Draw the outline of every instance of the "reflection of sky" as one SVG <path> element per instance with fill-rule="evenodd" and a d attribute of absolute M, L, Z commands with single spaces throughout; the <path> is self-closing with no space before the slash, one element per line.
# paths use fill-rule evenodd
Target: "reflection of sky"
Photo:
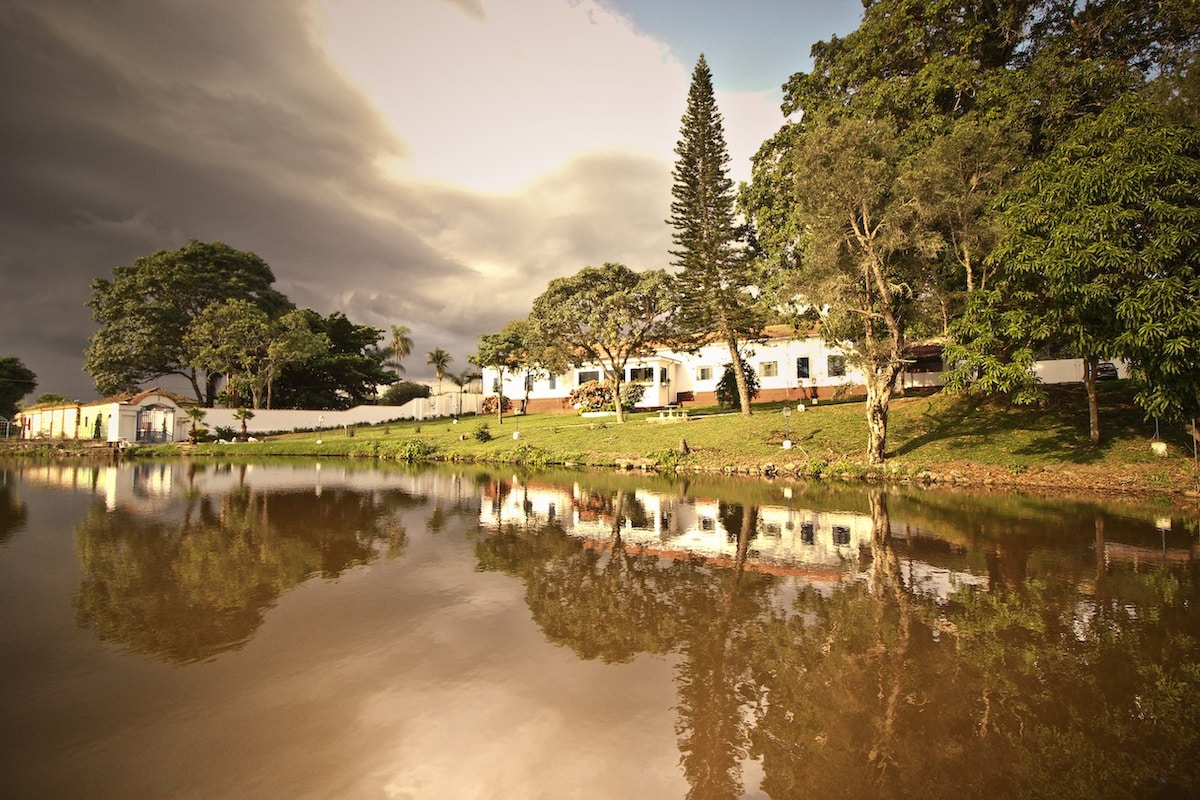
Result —
<path fill-rule="evenodd" d="M 522 583 L 502 574 L 479 572 L 469 534 L 477 525 L 476 515 L 452 515 L 438 536 L 424 532 L 433 502 L 401 508 L 398 521 L 411 535 L 402 556 L 344 572 L 335 580 L 311 580 L 282 595 L 244 649 L 183 667 L 109 649 L 73 622 L 72 602 L 81 579 L 74 564 L 74 531 L 92 503 L 90 480 L 80 480 L 72 491 L 16 484 L 29 508 L 30 524 L 0 555 L 0 644 L 7 654 L 0 690 L 0 713 L 8 733 L 0 732 L 0 768 L 9 797 L 133 797 L 442 798 L 683 797 L 688 790 L 677 763 L 672 660 L 648 655 L 619 666 L 580 660 L 570 649 L 549 644 L 529 614 Z M 366 476 L 368 481 L 410 481 L 412 476 Z M 136 502 L 136 493 L 119 498 L 122 504 Z"/>

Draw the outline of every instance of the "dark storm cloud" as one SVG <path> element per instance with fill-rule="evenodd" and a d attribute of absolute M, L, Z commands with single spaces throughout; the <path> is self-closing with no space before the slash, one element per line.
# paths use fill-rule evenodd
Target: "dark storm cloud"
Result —
<path fill-rule="evenodd" d="M 384 328 L 395 322 L 410 326 L 416 341 L 409 375 L 424 374 L 422 354 L 439 346 L 454 354 L 454 370 L 463 369 L 479 335 L 526 313 L 549 280 L 610 259 L 639 268 L 662 267 L 668 245 L 669 165 L 656 158 L 612 152 L 578 155 L 509 194 L 491 194 L 427 183 L 399 183 L 386 177 L 379 164 L 405 154 L 405 147 L 363 92 L 326 58 L 315 10 L 293 0 L 114 0 L 0 0 L 0 177 L 5 185 L 0 201 L 0 354 L 17 354 L 39 377 L 40 389 L 87 399 L 95 395 L 90 378 L 81 371 L 83 350 L 94 327 L 86 305 L 92 281 L 144 255 L 181 246 L 190 238 L 221 242 L 259 254 L 273 267 L 279 288 L 299 306 L 346 313 L 354 322 Z M 457 6 L 481 14 L 479 3 L 462 0 Z"/>
<path fill-rule="evenodd" d="M 94 328 L 85 305 L 92 280 L 157 249 L 179 247 L 189 238 L 221 241 L 262 255 L 275 269 L 279 288 L 299 303 L 327 312 L 336 307 L 334 297 L 363 284 L 384 297 L 386 317 L 414 319 L 405 298 L 433 292 L 430 279 L 461 270 L 395 221 L 424 215 L 420 202 L 375 177 L 374 159 L 403 149 L 361 93 L 339 76 L 314 42 L 309 19 L 294 2 L 59 2 L 6 0 L 0 4 L 0 70 L 6 76 L 0 108 L 0 170 L 5 186 L 0 213 L 0 262 L 6 287 L 0 298 L 0 349 L 20 356 L 40 377 L 41 389 L 88 397 L 91 380 L 78 371 L 87 337 Z M 391 218 L 362 212 L 365 207 L 387 208 Z"/>

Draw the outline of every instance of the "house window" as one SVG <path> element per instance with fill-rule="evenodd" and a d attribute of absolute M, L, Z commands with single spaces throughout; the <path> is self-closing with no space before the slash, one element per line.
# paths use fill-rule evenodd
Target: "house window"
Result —
<path fill-rule="evenodd" d="M 778 363 L 774 361 L 771 362 L 760 362 L 759 367 L 759 373 L 760 377 L 778 377 Z"/>
<path fill-rule="evenodd" d="M 813 523 L 802 523 L 801 528 L 801 540 L 804 545 L 813 545 L 815 542 L 815 529 Z"/>
<path fill-rule="evenodd" d="M 498 394 L 501 392 L 501 383 L 498 377 L 493 380 L 492 388 L 492 392 Z"/>
<path fill-rule="evenodd" d="M 532 374 L 526 374 L 524 381 L 524 390 L 527 392 L 531 392 L 533 388 L 534 380 Z"/>
<path fill-rule="evenodd" d="M 829 376 L 834 377 L 840 377 L 846 375 L 845 357 L 840 355 L 829 355 L 827 362 L 827 371 Z"/>
<path fill-rule="evenodd" d="M 583 384 L 590 381 L 599 381 L 599 371 L 582 371 L 578 373 L 578 384 L 582 385 Z"/>
<path fill-rule="evenodd" d="M 833 526 L 832 533 L 833 543 L 836 545 L 850 545 L 850 528 L 845 526 Z"/>
<path fill-rule="evenodd" d="M 557 388 L 557 375 L 550 375 L 548 378 L 549 389 L 553 390 Z"/>
<path fill-rule="evenodd" d="M 697 368 L 697 379 L 703 381 L 712 380 L 713 374 L 713 367 L 709 366 L 704 366 Z"/>
<path fill-rule="evenodd" d="M 810 377 L 810 372 L 809 357 L 798 357 L 796 360 L 796 375 L 798 379 L 806 379 Z"/>
<path fill-rule="evenodd" d="M 635 367 L 629 369 L 629 380 L 632 382 L 653 382 L 655 371 L 654 367 Z"/>
<path fill-rule="evenodd" d="M 669 384 L 669 379 L 668 372 L 667 368 L 664 367 L 660 369 L 660 383 L 664 385 Z"/>

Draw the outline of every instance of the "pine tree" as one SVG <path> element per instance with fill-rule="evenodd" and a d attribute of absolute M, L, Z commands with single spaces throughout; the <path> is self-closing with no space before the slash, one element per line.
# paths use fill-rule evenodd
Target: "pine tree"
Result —
<path fill-rule="evenodd" d="M 681 268 L 679 275 L 681 308 L 675 322 L 695 347 L 710 341 L 726 341 L 735 370 L 742 415 L 750 416 L 750 399 L 738 341 L 756 338 L 761 331 L 761 322 L 752 294 L 749 264 L 735 220 L 735 196 L 733 183 L 727 173 L 729 159 L 721 115 L 713 98 L 712 75 L 702 54 L 695 67 L 676 151 L 678 157 L 673 171 L 674 185 L 669 223 L 675 228 L 673 264 Z"/>

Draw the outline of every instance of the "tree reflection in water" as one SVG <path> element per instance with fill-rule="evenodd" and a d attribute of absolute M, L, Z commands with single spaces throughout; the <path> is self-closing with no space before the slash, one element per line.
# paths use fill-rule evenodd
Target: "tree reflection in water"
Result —
<path fill-rule="evenodd" d="M 28 512 L 26 506 L 15 493 L 5 471 L 0 471 L 0 546 L 4 545 L 10 537 L 24 528 L 27 522 Z"/>
<path fill-rule="evenodd" d="M 1104 562 L 1103 511 L 1065 510 L 1046 534 L 1047 506 L 996 500 L 981 523 L 976 510 L 955 524 L 949 501 L 891 497 L 883 488 L 866 492 L 871 527 L 860 569 L 850 568 L 833 584 L 763 569 L 751 557 L 762 524 L 757 504 L 722 502 L 718 517 L 737 547 L 733 559 L 687 558 L 626 541 L 635 515 L 650 524 L 625 491 L 590 492 L 574 487 L 580 520 L 594 515 L 611 523 L 608 539 L 572 535 L 563 520 L 497 525 L 475 544 L 480 569 L 501 571 L 524 581 L 530 613 L 550 641 L 572 648 L 582 658 L 624 663 L 641 654 L 676 655 L 676 733 L 691 798 L 740 798 L 747 758 L 761 762 L 761 791 L 771 797 L 1131 797 L 1178 789 L 1181 797 L 1200 794 L 1200 624 L 1196 567 L 1134 569 Z M 1100 550 L 1091 569 L 1033 548 L 1034 539 L 1047 536 L 1096 537 Z M 931 591 L 922 580 L 923 558 L 976 562 L 980 578 Z M 904 539 L 894 536 L 892 516 L 897 505 L 905 510 Z M 931 545 L 929 530 L 939 530 L 953 546 Z M 520 488 L 493 486 L 497 503 Z M 913 520 L 920 520 L 926 539 L 911 536 Z"/>
<path fill-rule="evenodd" d="M 399 491 L 372 493 L 335 489 L 316 495 L 311 491 L 256 491 L 242 485 L 217 498 L 185 491 L 186 507 L 179 521 L 142 516 L 123 506 L 109 511 L 102 502 L 94 505 L 76 531 L 76 548 L 84 575 L 75 603 L 77 622 L 103 639 L 174 664 L 192 663 L 244 645 L 261 624 L 263 615 L 281 594 L 312 576 L 335 577 L 350 567 L 374 560 L 382 547 L 390 557 L 401 554 L 408 534 L 392 519 L 395 509 L 424 501 Z"/>

